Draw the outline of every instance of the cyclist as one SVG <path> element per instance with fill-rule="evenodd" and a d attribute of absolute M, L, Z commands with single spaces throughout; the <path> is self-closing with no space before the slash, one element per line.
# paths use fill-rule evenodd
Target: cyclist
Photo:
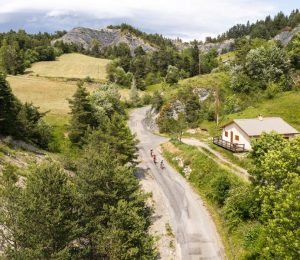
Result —
<path fill-rule="evenodd" d="M 153 154 L 153 161 L 155 165 L 157 163 L 156 156 L 157 155 Z"/>
<path fill-rule="evenodd" d="M 160 168 L 162 169 L 166 168 L 164 166 L 164 163 L 162 159 L 160 163 Z"/>

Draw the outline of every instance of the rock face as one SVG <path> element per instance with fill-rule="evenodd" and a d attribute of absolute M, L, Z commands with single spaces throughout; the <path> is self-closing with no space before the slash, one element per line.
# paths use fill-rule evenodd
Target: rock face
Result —
<path fill-rule="evenodd" d="M 284 31 L 275 36 L 274 39 L 279 41 L 284 45 L 282 46 L 287 46 L 288 43 L 292 40 L 293 36 L 299 32 L 300 32 L 300 25 L 299 25 L 292 30 L 290 31 Z"/>
<path fill-rule="evenodd" d="M 216 49 L 219 54 L 233 50 L 234 40 L 235 39 L 230 39 L 219 43 L 207 43 L 200 45 L 199 46 L 200 51 L 205 52 L 206 52 L 212 49 Z"/>
<path fill-rule="evenodd" d="M 92 48 L 93 40 L 97 40 L 100 44 L 100 48 L 104 48 L 113 45 L 117 45 L 121 43 L 127 43 L 132 53 L 133 53 L 134 49 L 140 46 L 144 49 L 145 52 L 152 52 L 156 50 L 156 49 L 142 39 L 135 36 L 129 33 L 122 33 L 120 29 L 110 29 L 106 28 L 102 29 L 93 29 L 81 27 L 78 27 L 73 29 L 66 34 L 60 38 L 55 41 L 63 41 L 65 43 L 72 43 L 78 45 L 82 45 L 84 49 L 88 50 Z M 56 43 L 54 41 L 51 43 Z"/>

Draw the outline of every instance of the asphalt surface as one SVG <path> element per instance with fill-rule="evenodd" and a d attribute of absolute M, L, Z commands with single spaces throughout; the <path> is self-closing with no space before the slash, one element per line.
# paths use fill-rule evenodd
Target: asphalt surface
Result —
<path fill-rule="evenodd" d="M 159 152 L 160 144 L 168 141 L 168 139 L 160 136 L 154 135 L 147 127 L 145 123 L 146 114 L 150 107 L 144 107 L 133 110 L 129 120 L 129 126 L 132 132 L 136 134 L 140 142 L 138 146 L 141 163 L 141 167 L 146 168 L 156 181 L 163 195 L 162 199 L 167 207 L 170 217 L 170 221 L 177 244 L 177 258 L 183 260 L 206 259 L 224 259 L 224 251 L 214 224 L 200 197 L 195 193 L 185 179 L 169 165 Z M 157 156 L 158 165 L 155 165 L 149 153 L 151 148 Z M 158 163 L 164 159 L 165 169 L 161 170 Z M 155 203 L 162 203 L 162 201 L 155 201 Z"/>

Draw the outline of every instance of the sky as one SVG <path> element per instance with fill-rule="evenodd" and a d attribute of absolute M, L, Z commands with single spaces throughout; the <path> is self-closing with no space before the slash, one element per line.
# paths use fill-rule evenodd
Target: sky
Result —
<path fill-rule="evenodd" d="M 232 26 L 238 23 L 254 22 L 258 19 L 262 19 L 269 14 L 273 15 L 280 11 L 289 14 L 293 9 L 300 8 L 300 0 L 189 0 L 75 0 L 0 0 L 0 31 L 16 30 L 23 29 L 31 33 L 42 32 L 54 32 L 58 30 L 69 30 L 77 26 L 95 28 L 101 28 L 111 24 L 116 25 L 124 22 L 132 25 L 143 31 L 150 33 L 159 33 L 170 38 L 174 38 L 178 37 L 187 40 L 191 40 L 195 39 L 202 40 L 207 36 L 215 36 L 224 32 Z"/>

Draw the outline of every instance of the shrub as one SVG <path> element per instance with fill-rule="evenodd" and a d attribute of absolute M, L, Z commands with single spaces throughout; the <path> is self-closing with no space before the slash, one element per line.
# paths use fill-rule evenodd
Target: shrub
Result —
<path fill-rule="evenodd" d="M 209 195 L 219 206 L 223 206 L 225 201 L 229 195 L 229 192 L 233 185 L 233 184 L 230 178 L 226 175 L 221 174 L 214 178 L 211 185 L 212 190 L 210 194 Z"/>
<path fill-rule="evenodd" d="M 259 204 L 256 199 L 257 195 L 254 190 L 252 186 L 244 184 L 231 190 L 228 195 L 223 210 L 225 217 L 228 222 L 230 229 L 235 227 L 241 222 L 249 220 L 257 219 L 259 214 Z"/>

